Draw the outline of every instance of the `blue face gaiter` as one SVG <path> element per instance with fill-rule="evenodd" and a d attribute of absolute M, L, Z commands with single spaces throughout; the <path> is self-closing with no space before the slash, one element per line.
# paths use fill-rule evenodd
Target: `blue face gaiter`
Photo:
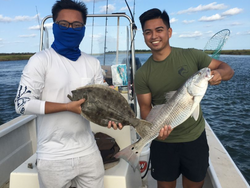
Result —
<path fill-rule="evenodd" d="M 53 26 L 54 41 L 52 45 L 51 46 L 56 52 L 65 57 L 73 61 L 75 61 L 80 57 L 81 53 L 79 46 L 84 36 L 85 32 L 85 26 L 79 31 L 74 30 L 73 28 L 69 28 L 65 30 L 61 29 L 60 29 L 58 24 L 54 23 Z"/>

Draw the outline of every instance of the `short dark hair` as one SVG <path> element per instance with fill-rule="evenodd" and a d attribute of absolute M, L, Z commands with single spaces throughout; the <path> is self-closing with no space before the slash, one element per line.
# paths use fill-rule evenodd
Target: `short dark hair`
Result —
<path fill-rule="evenodd" d="M 139 17 L 142 29 L 144 28 L 144 26 L 145 22 L 152 19 L 161 18 L 166 26 L 168 27 L 166 28 L 170 28 L 169 16 L 168 15 L 166 11 L 164 10 L 162 13 L 159 9 L 155 8 L 152 8 L 154 9 L 151 9 L 145 12 Z"/>
<path fill-rule="evenodd" d="M 78 2 L 74 0 L 59 0 L 53 5 L 52 10 L 53 21 L 55 22 L 56 18 L 57 19 L 59 12 L 63 9 L 69 9 L 76 10 L 82 13 L 82 16 L 84 24 L 86 24 L 86 22 L 87 14 L 88 14 L 86 5 L 82 2 Z"/>

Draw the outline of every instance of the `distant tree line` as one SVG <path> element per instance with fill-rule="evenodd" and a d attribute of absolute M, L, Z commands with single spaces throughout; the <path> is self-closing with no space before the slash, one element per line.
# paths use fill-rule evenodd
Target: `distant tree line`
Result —
<path fill-rule="evenodd" d="M 0 61 L 4 61 L 21 60 L 26 60 L 30 58 L 35 53 L 31 53 L 27 52 L 28 53 L 0 53 Z M 250 49 L 243 49 L 241 50 L 224 50 L 220 51 L 220 54 L 231 55 L 250 55 Z M 142 49 L 138 49 L 134 51 L 136 52 L 134 53 L 151 53 L 151 51 L 149 50 Z M 208 54 L 213 54 L 213 53 L 212 49 L 211 51 L 204 51 Z M 117 53 L 114 51 L 108 51 L 110 52 L 105 52 L 108 54 Z M 127 53 L 127 51 L 118 51 L 121 53 Z"/>
<path fill-rule="evenodd" d="M 244 50 L 223 50 L 219 52 L 219 54 L 230 55 L 250 55 L 250 50 L 246 50 L 242 49 Z M 206 51 L 206 53 L 211 54 L 213 54 L 213 51 Z"/>
<path fill-rule="evenodd" d="M 250 55 L 250 49 L 243 49 L 241 50 L 222 50 L 218 53 L 220 54 L 229 55 Z M 136 53 L 150 53 L 150 50 L 136 50 Z M 215 52 L 212 50 L 208 50 L 204 52 L 208 54 L 212 54 Z"/>
<path fill-rule="evenodd" d="M 6 61 L 21 60 L 26 60 L 30 58 L 34 53 L 0 53 L 0 61 Z"/>

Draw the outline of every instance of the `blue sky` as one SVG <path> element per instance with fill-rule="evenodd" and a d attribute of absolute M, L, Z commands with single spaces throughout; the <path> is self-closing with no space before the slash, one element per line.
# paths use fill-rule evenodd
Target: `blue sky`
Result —
<path fill-rule="evenodd" d="M 177 0 L 173 1 L 161 0 L 127 0 L 135 17 L 135 22 L 138 28 L 135 40 L 135 49 L 148 49 L 144 42 L 140 23 L 138 17 L 145 11 L 152 8 L 157 8 L 168 11 L 171 21 L 171 26 L 173 30 L 173 35 L 170 41 L 170 45 L 178 47 L 203 49 L 207 41 L 217 32 L 223 29 L 229 29 L 231 33 L 224 49 L 250 49 L 250 4 L 249 0 L 220 0 L 216 1 L 210 0 L 205 0 L 201 1 L 195 0 Z M 39 50 L 39 45 L 40 33 L 38 23 L 46 16 L 51 14 L 51 8 L 55 2 L 54 0 L 0 0 L 0 53 L 25 52 L 35 52 Z M 106 12 L 107 0 L 95 0 L 95 6 L 93 3 L 94 0 L 83 0 L 87 5 L 89 14 L 100 14 Z M 124 12 L 128 15 L 130 15 L 124 0 L 108 0 L 108 9 L 109 13 L 120 12 Z M 92 24 L 92 19 L 87 19 L 87 27 Z M 87 40 L 89 34 L 82 40 Z M 111 18 L 107 21 L 111 24 Z M 103 36 L 105 34 L 98 32 Z M 48 24 L 51 25 L 51 20 Z"/>

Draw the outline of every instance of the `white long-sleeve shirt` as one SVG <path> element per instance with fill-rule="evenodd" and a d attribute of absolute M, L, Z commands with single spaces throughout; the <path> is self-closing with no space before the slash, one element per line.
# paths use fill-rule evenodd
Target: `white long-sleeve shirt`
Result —
<path fill-rule="evenodd" d="M 60 55 L 51 48 L 40 52 L 31 57 L 24 69 L 21 78 L 15 101 L 15 105 L 17 113 L 24 114 L 34 114 L 38 115 L 37 122 L 37 158 L 47 160 L 58 160 L 84 156 L 90 154 L 98 149 L 91 130 L 89 122 L 78 114 L 67 111 L 49 114 L 45 114 L 45 101 L 51 102 L 64 103 L 71 102 L 66 96 L 71 93 L 71 91 L 88 84 L 98 84 L 103 83 L 103 78 L 100 63 L 97 59 L 82 52 L 77 61 L 72 61 Z"/>

